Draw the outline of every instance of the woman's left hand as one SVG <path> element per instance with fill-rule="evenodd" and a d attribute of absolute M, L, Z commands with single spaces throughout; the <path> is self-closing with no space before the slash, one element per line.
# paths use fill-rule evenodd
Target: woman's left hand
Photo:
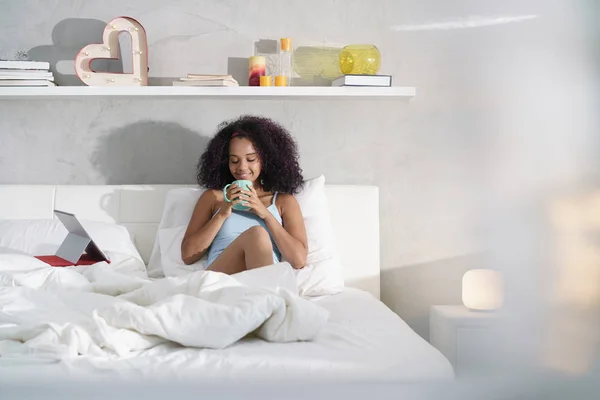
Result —
<path fill-rule="evenodd" d="M 268 216 L 269 212 L 262 202 L 254 188 L 250 185 L 249 190 L 243 190 L 240 192 L 246 196 L 245 201 L 240 204 L 249 207 L 252 212 L 262 219 L 264 219 Z"/>

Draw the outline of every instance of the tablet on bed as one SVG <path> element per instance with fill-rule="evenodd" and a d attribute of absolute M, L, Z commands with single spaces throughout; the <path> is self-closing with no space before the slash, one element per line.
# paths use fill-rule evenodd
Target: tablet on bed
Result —
<path fill-rule="evenodd" d="M 101 250 L 86 231 L 74 214 L 54 209 L 54 213 L 69 232 L 58 249 L 55 255 L 40 256 L 35 257 L 53 266 L 89 265 L 103 261 L 110 263 L 109 259 Z"/>

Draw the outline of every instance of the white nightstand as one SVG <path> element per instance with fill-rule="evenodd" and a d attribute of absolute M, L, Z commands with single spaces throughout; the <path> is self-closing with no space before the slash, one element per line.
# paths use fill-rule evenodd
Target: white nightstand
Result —
<path fill-rule="evenodd" d="M 463 306 L 432 306 L 430 316 L 430 343 L 444 354 L 455 368 L 456 377 L 468 375 L 491 373 L 495 366 L 495 360 L 492 355 L 495 349 L 496 336 L 499 319 L 497 314 L 493 312 L 485 312 L 471 311 Z"/>

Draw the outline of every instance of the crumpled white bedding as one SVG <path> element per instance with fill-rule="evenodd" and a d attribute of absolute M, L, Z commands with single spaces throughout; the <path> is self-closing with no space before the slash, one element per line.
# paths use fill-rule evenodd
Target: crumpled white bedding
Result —
<path fill-rule="evenodd" d="M 126 257 L 110 264 L 103 262 L 90 266 L 61 268 L 51 267 L 32 257 L 18 254 L 0 254 L 0 358 L 33 357 L 60 360 L 81 356 L 116 358 L 167 343 L 189 347 L 221 349 L 231 345 L 250 334 L 271 342 L 307 341 L 313 339 L 327 321 L 328 313 L 324 308 L 297 295 L 296 282 L 291 268 L 286 262 L 231 276 L 208 271 L 200 271 L 184 276 L 150 281 L 139 267 L 139 260 Z"/>
<path fill-rule="evenodd" d="M 403 382 L 453 380 L 453 368 L 442 354 L 418 335 L 400 318 L 371 294 L 357 289 L 347 288 L 338 294 L 311 299 L 294 296 L 295 277 L 289 265 L 280 264 L 230 276 L 202 273 L 154 281 L 147 279 L 141 260 L 110 254 L 111 265 L 99 264 L 89 267 L 52 268 L 31 257 L 2 254 L 0 249 L 0 382 L 30 381 L 43 382 L 150 380 L 168 382 L 220 383 L 349 382 L 363 381 Z"/>

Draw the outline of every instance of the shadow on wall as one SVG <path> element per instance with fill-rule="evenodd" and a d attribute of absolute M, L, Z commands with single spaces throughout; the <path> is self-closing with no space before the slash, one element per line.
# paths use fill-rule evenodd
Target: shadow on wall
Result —
<path fill-rule="evenodd" d="M 28 55 L 33 59 L 40 61 L 46 61 L 50 63 L 50 68 L 55 77 L 55 82 L 60 86 L 80 86 L 85 84 L 75 75 L 74 61 L 77 54 L 84 46 L 94 43 L 101 43 L 103 39 L 103 32 L 107 22 L 94 19 L 85 19 L 69 18 L 61 21 L 53 28 L 52 35 L 52 45 L 45 45 L 34 47 L 28 51 Z M 120 59 L 110 60 L 95 60 L 93 64 L 94 69 L 109 72 L 123 72 L 123 65 Z"/>
<path fill-rule="evenodd" d="M 91 157 L 91 162 L 105 179 L 105 184 L 192 184 L 196 182 L 196 168 L 198 160 L 210 139 L 198 133 L 173 122 L 155 121 L 141 121 L 114 130 L 104 137 L 98 138 L 99 142 Z"/>

